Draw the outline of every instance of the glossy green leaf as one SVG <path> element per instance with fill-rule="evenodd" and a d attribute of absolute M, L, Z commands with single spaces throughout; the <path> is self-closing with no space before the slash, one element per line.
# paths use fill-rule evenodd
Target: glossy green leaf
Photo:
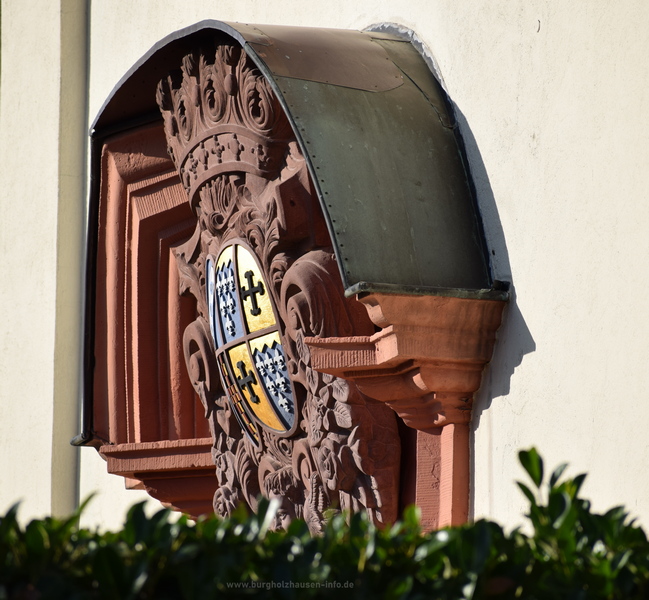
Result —
<path fill-rule="evenodd" d="M 614 571 L 618 571 L 626 566 L 633 554 L 633 553 L 630 549 L 619 553 L 614 556 L 611 562 L 611 567 Z"/>
<path fill-rule="evenodd" d="M 483 567 L 489 557 L 491 551 L 492 541 L 491 529 L 490 524 L 483 520 L 479 520 L 473 524 L 473 534 L 474 534 L 472 546 L 473 554 L 471 563 L 473 571 L 478 572 L 482 571 Z"/>
<path fill-rule="evenodd" d="M 549 509 L 550 517 L 552 520 L 552 526 L 555 530 L 561 528 L 570 511 L 572 504 L 571 499 L 565 491 L 551 493 L 549 503 Z"/>
<path fill-rule="evenodd" d="M 529 488 L 529 487 L 524 484 L 521 482 L 517 481 L 516 483 L 519 488 L 524 494 L 527 498 L 532 504 L 536 504 L 536 499 L 533 493 Z"/>
<path fill-rule="evenodd" d="M 413 579 L 410 575 L 406 577 L 393 580 L 388 583 L 385 593 L 384 598 L 403 598 L 407 596 L 412 589 L 413 585 Z"/>
<path fill-rule="evenodd" d="M 521 450 L 519 453 L 519 459 L 521 464 L 537 487 L 540 487 L 543 479 L 543 461 L 534 447 L 529 450 Z"/>
<path fill-rule="evenodd" d="M 552 473 L 549 480 L 549 485 L 552 489 L 556 484 L 567 467 L 567 463 L 563 463 L 558 466 Z"/>
<path fill-rule="evenodd" d="M 577 497 L 588 474 L 578 474 L 572 481 L 573 497 Z"/>
<path fill-rule="evenodd" d="M 39 555 L 43 554 L 48 543 L 48 537 L 43 522 L 36 520 L 32 520 L 27 526 L 25 532 L 25 540 L 28 552 L 33 555 Z"/>

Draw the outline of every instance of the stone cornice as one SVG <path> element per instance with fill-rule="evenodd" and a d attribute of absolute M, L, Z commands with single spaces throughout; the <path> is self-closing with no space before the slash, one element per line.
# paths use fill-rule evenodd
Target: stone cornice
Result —
<path fill-rule="evenodd" d="M 366 396 L 390 405 L 409 427 L 422 430 L 454 423 L 467 423 L 470 419 L 473 395 L 480 385 L 482 372 L 491 357 L 497 329 L 500 325 L 505 302 L 433 296 L 407 296 L 383 294 L 369 294 L 359 299 L 366 307 L 371 320 L 382 329 L 371 336 L 317 339 L 309 337 L 305 340 L 310 349 L 312 363 L 317 370 L 353 381 Z"/>

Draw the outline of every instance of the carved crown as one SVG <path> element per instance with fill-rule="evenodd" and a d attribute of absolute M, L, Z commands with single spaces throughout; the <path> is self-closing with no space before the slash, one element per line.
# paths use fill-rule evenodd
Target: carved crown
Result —
<path fill-rule="evenodd" d="M 290 125 L 269 83 L 239 46 L 219 45 L 210 50 L 202 49 L 184 57 L 181 69 L 173 72 L 158 84 L 157 98 L 164 120 L 169 153 L 177 168 L 194 211 L 199 202 L 199 190 L 221 173 L 244 172 L 273 179 L 281 168 L 291 134 Z"/>

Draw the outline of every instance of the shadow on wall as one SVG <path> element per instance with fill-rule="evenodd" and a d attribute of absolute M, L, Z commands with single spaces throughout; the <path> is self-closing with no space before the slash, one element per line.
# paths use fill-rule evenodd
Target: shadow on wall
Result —
<path fill-rule="evenodd" d="M 475 396 L 473 409 L 470 471 L 472 475 L 470 506 L 474 507 L 475 497 L 475 432 L 479 429 L 482 416 L 485 410 L 489 409 L 494 399 L 509 394 L 511 377 L 522 362 L 524 356 L 537 350 L 535 342 L 517 303 L 515 283 L 511 269 L 505 237 L 494 196 L 480 151 L 467 120 L 456 104 L 452 103 L 459 130 L 464 144 L 483 224 L 494 277 L 511 283 L 509 303 L 505 310 L 502 326 L 498 332 L 492 359 L 483 372 L 482 384 Z"/>
<path fill-rule="evenodd" d="M 510 299 L 503 318 L 503 323 L 498 333 L 493 356 L 483 375 L 482 385 L 475 398 L 473 417 L 473 429 L 479 428 L 481 413 L 490 407 L 494 398 L 508 394 L 510 390 L 510 380 L 515 370 L 522 362 L 524 355 L 536 351 L 536 345 L 516 301 L 516 291 L 505 238 L 496 203 L 483 160 L 477 144 L 466 118 L 460 109 L 453 103 L 453 108 L 468 160 L 477 200 L 483 223 L 487 246 L 490 256 L 494 278 L 503 281 L 510 282 Z"/>

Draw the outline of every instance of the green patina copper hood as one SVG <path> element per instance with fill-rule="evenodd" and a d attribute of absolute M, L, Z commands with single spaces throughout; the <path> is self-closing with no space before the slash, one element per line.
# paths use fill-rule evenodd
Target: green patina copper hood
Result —
<path fill-rule="evenodd" d="M 95 146 L 112 133 L 144 122 L 161 119 L 155 100 L 156 83 L 193 47 L 207 39 L 237 40 L 268 79 L 285 109 L 306 159 L 332 238 L 346 294 L 369 292 L 389 292 L 405 294 L 436 294 L 493 299 L 507 297 L 493 282 L 481 223 L 461 143 L 445 93 L 418 52 L 409 41 L 381 33 L 277 26 L 256 26 L 207 20 L 175 33 L 155 45 L 119 82 L 102 108 L 91 130 Z"/>

